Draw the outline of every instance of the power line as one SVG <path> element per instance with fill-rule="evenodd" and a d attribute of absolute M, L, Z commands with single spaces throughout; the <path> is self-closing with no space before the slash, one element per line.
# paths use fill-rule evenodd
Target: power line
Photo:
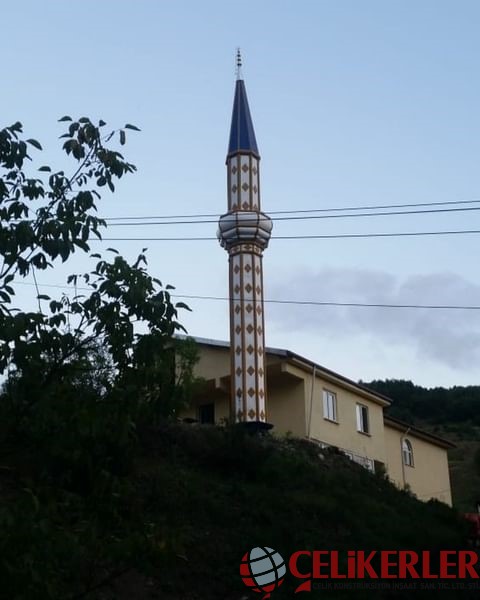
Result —
<path fill-rule="evenodd" d="M 371 217 L 416 215 L 479 211 L 480 206 L 473 206 L 457 208 L 437 208 L 422 210 L 378 210 L 383 209 L 454 205 L 463 204 L 480 204 L 480 200 L 470 200 L 466 201 L 454 201 L 423 203 L 400 204 L 353 207 L 347 207 L 303 210 L 277 211 L 269 211 L 269 215 L 279 215 L 286 214 L 294 216 L 273 216 L 272 221 L 287 221 Z M 221 214 L 193 214 L 187 215 L 140 216 L 122 217 L 106 217 L 102 218 L 112 227 L 117 226 L 137 226 L 154 225 L 158 226 L 171 225 L 183 225 L 216 224 Z M 374 210 L 378 212 L 364 212 L 346 213 L 346 211 L 359 211 L 362 210 Z M 323 214 L 333 212 L 342 214 Z M 21 218 L 14 223 L 21 222 Z"/>
<path fill-rule="evenodd" d="M 312 306 L 368 308 L 411 309 L 444 310 L 480 310 L 480 305 L 456 305 L 412 304 L 374 303 L 348 302 L 319 301 L 307 300 L 291 300 L 265 299 L 263 303 L 274 304 Z M 229 301 L 229 297 L 221 296 L 195 295 L 170 293 L 172 298 L 193 299 L 212 301 Z M 39 284 L 39 287 L 69 289 L 73 290 L 92 291 L 92 288 L 55 284 Z M 15 282 L 20 285 L 34 286 L 34 283 L 26 282 Z M 242 301 L 241 299 L 235 299 L 236 303 Z M 251 300 L 243 300 L 243 302 L 251 302 Z"/>
<path fill-rule="evenodd" d="M 75 285 L 59 284 L 45 284 L 39 283 L 37 286 L 47 288 L 68 289 L 73 291 L 77 290 L 86 291 L 94 291 L 93 288 L 76 286 Z M 9 284 L 11 285 L 16 285 L 35 286 L 35 283 L 17 281 L 15 282 Z"/>
<path fill-rule="evenodd" d="M 384 210 L 402 208 L 455 205 L 466 204 L 479 204 L 480 200 L 462 200 L 458 201 L 427 202 L 423 203 L 407 203 L 401 204 L 379 205 L 349 206 L 345 207 L 314 209 L 281 210 L 279 211 L 268 211 L 269 215 L 286 214 L 318 213 L 333 212 L 339 212 L 363 210 Z M 105 217 L 105 221 L 138 220 L 163 219 L 180 219 L 211 218 L 220 217 L 222 213 L 214 213 L 202 214 L 196 213 L 194 214 L 164 215 L 116 217 Z"/>
<path fill-rule="evenodd" d="M 477 206 L 473 207 L 451 208 L 418 210 L 388 211 L 384 211 L 372 213 L 361 212 L 357 213 L 328 214 L 316 214 L 293 216 L 273 217 L 272 221 L 312 220 L 325 219 L 353 218 L 366 217 L 393 216 L 416 215 L 445 213 L 479 211 L 480 207 Z M 135 221 L 114 222 L 109 223 L 109 227 L 120 226 L 139 226 L 154 225 L 158 226 L 171 225 L 187 225 L 210 224 L 217 223 L 217 219 L 208 219 L 200 220 L 196 219 L 195 220 L 145 221 L 141 223 Z"/>
<path fill-rule="evenodd" d="M 426 236 L 479 234 L 480 230 L 457 230 L 435 231 L 407 232 L 368 233 L 362 234 L 332 234 L 310 235 L 302 235 L 280 236 L 272 235 L 272 239 L 279 240 L 314 239 L 341 239 L 374 238 L 405 237 Z M 97 240 L 96 238 L 89 241 L 185 241 L 217 241 L 217 237 L 208 237 L 107 237 Z"/>
<path fill-rule="evenodd" d="M 379 303 L 343 302 L 319 301 L 313 301 L 307 300 L 303 301 L 270 299 L 265 299 L 263 303 L 276 304 L 312 306 L 349 307 L 370 308 L 414 309 L 451 310 L 480 310 L 480 305 L 437 305 L 415 304 L 401 304 Z M 188 299 L 214 300 L 223 301 L 229 301 L 229 297 L 176 294 L 172 294 L 172 297 Z M 244 300 L 244 302 L 251 302 L 251 300 Z M 235 303 L 241 300 L 235 299 Z"/>

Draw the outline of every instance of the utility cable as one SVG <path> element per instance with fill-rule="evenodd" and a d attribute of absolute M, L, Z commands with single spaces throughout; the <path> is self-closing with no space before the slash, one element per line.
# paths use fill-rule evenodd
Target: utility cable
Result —
<path fill-rule="evenodd" d="M 325 306 L 338 307 L 373 308 L 412 309 L 445 310 L 480 310 L 480 305 L 453 305 L 431 304 L 414 304 L 372 303 L 350 302 L 316 301 L 310 300 L 291 300 L 265 299 L 263 303 L 274 304 L 312 306 Z M 195 299 L 214 301 L 229 301 L 229 297 L 219 296 L 197 295 L 181 294 L 168 292 L 172 298 Z M 70 285 L 52 284 L 39 284 L 39 287 L 69 289 L 74 289 L 84 291 L 93 291 L 93 288 L 83 287 L 75 287 Z M 34 283 L 26 282 L 15 282 L 15 284 L 30 286 L 34 286 Z M 241 301 L 241 299 L 235 299 L 236 303 Z M 251 299 L 242 301 L 246 302 L 251 302 Z"/>
<path fill-rule="evenodd" d="M 456 205 L 467 204 L 480 204 L 480 200 L 462 200 L 458 201 L 451 201 L 397 204 L 377 205 L 349 206 L 345 207 L 313 209 L 282 210 L 276 211 L 268 211 L 269 215 L 314 213 L 337 212 L 364 210 L 382 210 L 419 207 Z M 119 221 L 162 219 L 186 219 L 215 218 L 220 217 L 222 213 L 213 213 L 203 214 L 195 213 L 193 214 L 164 215 L 109 217 L 103 217 L 107 221 Z"/>
<path fill-rule="evenodd" d="M 351 234 L 331 234 L 309 235 L 302 235 L 280 236 L 272 235 L 272 239 L 279 240 L 312 239 L 345 239 L 368 238 L 408 237 L 423 236 L 463 235 L 466 234 L 479 234 L 480 230 L 473 229 L 471 230 L 457 230 L 435 231 L 405 232 L 369 233 L 359 234 L 355 233 Z M 101 239 L 93 239 L 89 241 L 187 241 L 217 241 L 217 238 L 212 236 L 198 237 L 105 237 Z"/>
<path fill-rule="evenodd" d="M 473 207 L 451 208 L 418 210 L 386 211 L 371 213 L 362 212 L 358 213 L 353 213 L 309 215 L 273 217 L 272 222 L 281 221 L 331 219 L 369 217 L 416 215 L 446 213 L 480 211 L 480 206 Z M 109 227 L 118 226 L 140 226 L 153 225 L 157 226 L 172 225 L 187 225 L 214 224 L 218 223 L 216 219 L 207 219 L 205 220 L 197 220 L 145 221 L 140 223 L 136 221 L 113 222 L 109 223 Z"/>

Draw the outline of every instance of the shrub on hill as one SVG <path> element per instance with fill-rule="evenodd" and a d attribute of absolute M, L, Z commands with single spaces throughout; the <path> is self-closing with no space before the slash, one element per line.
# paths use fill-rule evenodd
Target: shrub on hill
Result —
<path fill-rule="evenodd" d="M 215 597 L 238 600 L 246 594 L 237 569 L 244 552 L 257 545 L 270 546 L 286 557 L 298 549 L 408 549 L 412 550 L 458 548 L 465 545 L 466 531 L 456 512 L 439 502 L 421 503 L 408 493 L 397 490 L 383 475 L 373 475 L 334 450 L 325 450 L 302 440 L 251 437 L 237 428 L 189 426 L 165 422 L 156 426 L 139 421 L 136 431 L 138 443 L 129 448 L 129 466 L 124 472 L 105 471 L 92 488 L 74 489 L 67 481 L 38 475 L 29 468 L 35 448 L 11 448 L 11 473 L 2 472 L 2 495 L 10 500 L 8 509 L 2 508 L 0 519 L 0 554 L 8 558 L 1 565 L 1 583 L 11 598 L 132 598 L 205 599 Z M 293 581 L 287 581 L 274 597 L 291 597 Z M 356 592 L 355 598 L 371 598 L 371 593 Z M 339 598 L 322 591 L 322 598 Z M 469 598 L 465 592 L 457 597 Z"/>

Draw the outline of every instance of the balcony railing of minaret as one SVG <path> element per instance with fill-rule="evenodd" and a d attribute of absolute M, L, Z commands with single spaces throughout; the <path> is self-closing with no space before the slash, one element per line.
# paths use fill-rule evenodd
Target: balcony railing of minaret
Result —
<path fill-rule="evenodd" d="M 249 243 L 257 245 L 263 250 L 267 247 L 270 239 L 273 226 L 271 218 L 264 213 L 256 211 L 236 211 L 234 212 L 229 212 L 221 216 L 219 220 L 219 228 L 217 232 L 217 236 L 221 246 L 227 250 L 237 244 Z"/>

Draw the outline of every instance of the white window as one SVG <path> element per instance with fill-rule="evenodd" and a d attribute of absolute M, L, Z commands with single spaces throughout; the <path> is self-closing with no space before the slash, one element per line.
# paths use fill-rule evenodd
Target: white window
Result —
<path fill-rule="evenodd" d="M 343 454 L 351 460 L 372 472 L 375 472 L 374 460 L 358 455 L 346 450 L 342 450 Z"/>
<path fill-rule="evenodd" d="M 327 390 L 323 390 L 323 414 L 324 418 L 333 421 L 337 421 L 337 399 L 335 393 Z"/>
<path fill-rule="evenodd" d="M 413 467 L 414 466 L 413 455 L 413 450 L 411 442 L 407 439 L 403 439 L 402 443 L 402 447 L 403 461 L 405 465 Z"/>
<path fill-rule="evenodd" d="M 364 433 L 369 433 L 370 429 L 369 426 L 369 422 L 368 407 L 361 404 L 357 404 L 356 407 L 357 431 Z"/>
<path fill-rule="evenodd" d="M 374 461 L 371 459 L 357 455 L 353 455 L 353 459 L 352 460 L 363 467 L 372 472 L 376 472 L 375 471 Z"/>

